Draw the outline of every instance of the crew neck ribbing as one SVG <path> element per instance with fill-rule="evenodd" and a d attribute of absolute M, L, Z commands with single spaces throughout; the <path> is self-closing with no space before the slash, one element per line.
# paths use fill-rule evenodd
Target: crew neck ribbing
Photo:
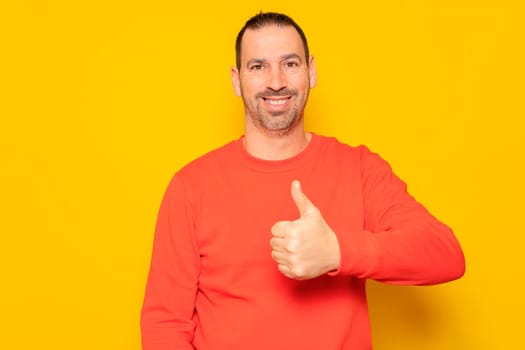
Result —
<path fill-rule="evenodd" d="M 321 139 L 318 135 L 311 133 L 311 139 L 306 148 L 296 155 L 282 160 L 267 160 L 256 157 L 247 152 L 244 146 L 243 141 L 244 135 L 235 141 L 237 150 L 246 165 L 252 169 L 263 172 L 281 172 L 295 169 L 304 165 L 308 158 L 312 157 L 315 153 L 319 151 L 319 146 Z"/>

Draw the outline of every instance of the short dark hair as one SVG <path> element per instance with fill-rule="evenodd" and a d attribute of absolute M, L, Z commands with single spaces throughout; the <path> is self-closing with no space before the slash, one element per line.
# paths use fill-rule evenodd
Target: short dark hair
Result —
<path fill-rule="evenodd" d="M 247 21 L 238 34 L 236 40 L 236 66 L 240 71 L 241 65 L 241 47 L 243 35 L 247 29 L 258 29 L 268 25 L 285 26 L 293 26 L 300 36 L 303 43 L 305 54 L 306 63 L 308 64 L 309 60 L 309 50 L 306 37 L 303 31 L 297 23 L 290 17 L 284 14 L 272 12 L 261 12 L 252 17 Z"/>

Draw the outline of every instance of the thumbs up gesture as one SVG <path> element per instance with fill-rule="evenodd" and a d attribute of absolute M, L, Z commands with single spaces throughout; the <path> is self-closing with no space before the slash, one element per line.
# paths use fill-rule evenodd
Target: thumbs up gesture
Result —
<path fill-rule="evenodd" d="M 280 221 L 274 224 L 271 229 L 272 237 L 270 242 L 272 249 L 272 258 L 278 265 L 279 271 L 289 278 L 300 280 L 311 279 L 338 268 L 340 260 L 339 244 L 335 234 L 325 221 L 320 211 L 308 198 L 302 191 L 299 181 L 294 180 L 291 187 L 291 195 L 300 213 L 300 217 L 293 221 Z"/>

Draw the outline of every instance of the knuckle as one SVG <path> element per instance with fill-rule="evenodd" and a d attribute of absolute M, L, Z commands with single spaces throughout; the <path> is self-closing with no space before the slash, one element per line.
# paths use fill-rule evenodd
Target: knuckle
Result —
<path fill-rule="evenodd" d="M 293 275 L 297 277 L 300 277 L 304 275 L 306 271 L 305 266 L 302 262 L 299 256 L 295 255 L 294 255 L 289 258 L 290 268 L 290 270 Z"/>
<path fill-rule="evenodd" d="M 292 253 L 298 253 L 300 249 L 301 243 L 300 238 L 295 235 L 294 235 L 288 239 L 287 244 L 287 250 Z"/>
<path fill-rule="evenodd" d="M 291 253 L 295 253 L 296 249 L 296 244 L 294 239 L 289 239 L 286 243 L 285 249 L 289 252 Z"/>
<path fill-rule="evenodd" d="M 302 265 L 301 262 L 300 258 L 296 255 L 291 255 L 289 258 L 290 265 L 295 269 L 298 269 Z"/>
<path fill-rule="evenodd" d="M 302 278 L 305 274 L 304 268 L 300 266 L 296 266 L 291 269 L 291 272 L 295 278 Z"/>

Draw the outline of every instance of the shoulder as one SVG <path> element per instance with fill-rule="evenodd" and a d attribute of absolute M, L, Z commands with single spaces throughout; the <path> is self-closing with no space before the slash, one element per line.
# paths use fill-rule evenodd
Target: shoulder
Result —
<path fill-rule="evenodd" d="M 364 176 L 377 172 L 390 172 L 391 170 L 390 164 L 386 161 L 377 153 L 371 150 L 365 145 L 359 145 L 355 146 L 342 142 L 335 137 L 331 137 L 319 135 L 313 135 L 317 140 L 317 147 L 319 147 L 320 154 L 319 158 L 330 163 L 336 163 L 345 168 L 348 168 L 352 171 L 360 171 L 363 176 Z"/>
<path fill-rule="evenodd" d="M 175 176 L 186 178 L 202 175 L 210 175 L 209 171 L 217 170 L 224 166 L 228 163 L 235 162 L 235 160 L 238 156 L 239 150 L 238 151 L 240 139 L 236 139 L 225 144 L 215 149 L 210 151 L 188 163 L 175 173 Z"/>
<path fill-rule="evenodd" d="M 365 160 L 371 158 L 380 157 L 377 153 L 372 152 L 367 146 L 361 144 L 356 146 L 352 145 L 342 142 L 335 137 L 313 134 L 321 151 L 325 153 L 324 156 L 346 157 L 352 159 L 356 161 Z"/>
<path fill-rule="evenodd" d="M 218 174 L 229 166 L 226 164 L 238 161 L 238 149 L 240 140 L 238 139 L 229 142 L 204 154 L 188 163 L 174 173 L 170 180 L 166 191 L 168 196 L 176 194 L 180 196 L 181 193 L 190 198 L 195 198 L 200 193 L 213 185 L 217 178 Z"/>
<path fill-rule="evenodd" d="M 228 163 L 233 163 L 238 161 L 238 149 L 240 140 L 238 139 L 229 142 L 198 157 L 183 166 L 173 174 L 168 185 L 168 190 L 173 187 L 187 188 L 192 188 L 196 190 L 205 186 L 223 170 L 229 167 Z"/>

